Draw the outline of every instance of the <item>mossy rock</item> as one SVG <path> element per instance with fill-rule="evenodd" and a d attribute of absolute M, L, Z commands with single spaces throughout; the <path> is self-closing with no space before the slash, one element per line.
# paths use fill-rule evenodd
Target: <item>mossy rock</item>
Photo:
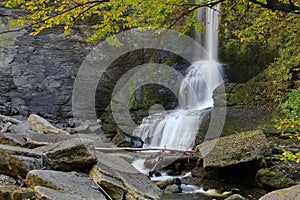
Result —
<path fill-rule="evenodd" d="M 288 178 L 286 174 L 277 169 L 273 169 L 265 168 L 264 169 L 260 169 L 257 173 L 255 178 L 259 186 L 268 189 L 278 189 L 285 188 L 290 186 L 295 183 L 289 178 Z"/>
<path fill-rule="evenodd" d="M 204 168 L 220 168 L 247 162 L 255 161 L 262 157 L 270 154 L 270 150 L 267 143 L 268 143 L 266 138 L 264 134 L 260 131 L 254 130 L 256 131 L 251 131 L 240 133 L 235 134 L 228 136 L 221 137 L 216 139 L 205 142 L 197 147 L 201 150 L 201 154 L 205 157 L 203 159 L 204 163 L 203 164 Z M 206 156 L 205 153 L 209 153 Z"/>

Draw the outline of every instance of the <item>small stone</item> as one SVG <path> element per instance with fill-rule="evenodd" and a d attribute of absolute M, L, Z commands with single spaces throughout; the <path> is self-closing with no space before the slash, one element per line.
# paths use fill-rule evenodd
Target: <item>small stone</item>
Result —
<path fill-rule="evenodd" d="M 178 185 L 174 184 L 170 185 L 169 185 L 165 188 L 164 192 L 167 193 L 181 193 L 182 192 L 182 188 Z"/>
<path fill-rule="evenodd" d="M 230 196 L 225 199 L 226 200 L 245 200 L 247 199 L 239 194 L 234 194 Z"/>

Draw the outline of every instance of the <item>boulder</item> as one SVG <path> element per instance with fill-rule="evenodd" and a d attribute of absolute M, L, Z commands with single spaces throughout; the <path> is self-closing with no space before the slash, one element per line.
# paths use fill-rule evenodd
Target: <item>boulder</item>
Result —
<path fill-rule="evenodd" d="M 252 161 L 256 160 L 261 157 L 269 155 L 271 153 L 268 144 L 268 142 L 264 134 L 260 131 L 250 131 L 248 132 L 238 133 L 233 135 L 222 137 L 212 140 L 205 142 L 199 146 L 202 155 L 204 155 L 203 160 L 203 168 L 215 168 L 224 167 Z"/>
<path fill-rule="evenodd" d="M 97 190 L 98 186 L 90 179 L 86 176 L 78 173 L 69 173 L 57 171 L 47 170 L 33 170 L 28 173 L 26 177 L 25 182 L 28 187 L 36 187 L 35 190 L 42 195 L 46 196 L 51 195 L 52 190 L 48 190 L 43 188 L 37 187 L 35 186 L 41 186 L 49 188 L 55 190 L 59 191 L 59 193 L 53 193 L 52 196 L 53 199 L 65 199 L 63 198 L 59 198 L 59 194 L 65 194 L 62 196 L 68 198 L 75 197 L 74 199 L 105 200 L 106 200 L 105 196 Z"/>
<path fill-rule="evenodd" d="M 57 134 L 70 134 L 67 132 L 57 128 L 52 125 L 45 119 L 37 115 L 33 114 L 31 114 L 28 119 L 27 121 L 30 126 L 31 126 L 32 130 L 36 131 L 40 133 L 41 133 L 50 134 L 48 133 Z"/>
<path fill-rule="evenodd" d="M 279 190 L 276 190 L 269 193 L 261 197 L 259 200 L 300 200 L 300 185 L 296 185 L 296 186 L 291 187 Z"/>
<path fill-rule="evenodd" d="M 229 180 L 233 182 L 245 184 L 250 185 L 256 185 L 255 176 L 260 167 L 261 158 L 270 154 L 270 150 L 268 146 L 268 142 L 265 136 L 262 132 L 258 131 L 250 131 L 248 132 L 238 133 L 233 135 L 222 137 L 205 142 L 200 146 L 200 151 L 203 156 L 203 166 L 205 171 L 204 176 L 209 178 L 210 177 L 225 179 Z"/>
<path fill-rule="evenodd" d="M 53 169 L 58 170 L 65 171 L 88 170 L 96 163 L 96 159 L 85 146 L 94 141 L 90 140 L 77 138 L 72 139 L 63 141 L 57 143 L 51 144 L 36 148 L 39 151 L 45 153 L 53 165 Z"/>
<path fill-rule="evenodd" d="M 90 173 L 94 180 L 98 182 L 101 186 L 105 187 L 108 181 L 101 182 L 101 178 L 104 174 L 108 176 L 112 179 L 118 180 L 120 181 L 115 182 L 114 185 L 119 191 L 124 188 L 126 192 L 123 198 L 128 200 L 143 199 L 160 199 L 161 193 L 160 189 L 146 176 L 142 174 L 134 168 L 131 164 L 120 158 L 116 156 L 105 154 L 101 152 L 97 152 L 97 158 L 98 162 L 96 166 L 94 166 Z M 111 180 L 110 184 L 113 184 Z"/>
<path fill-rule="evenodd" d="M 24 148 L 10 146 L 8 145 L 0 145 L 0 153 L 1 157 L 0 162 L 0 173 L 6 174 L 15 177 L 20 176 L 25 177 L 26 175 L 30 170 L 37 169 L 49 168 L 50 164 L 49 160 L 45 154 L 38 151 Z"/>

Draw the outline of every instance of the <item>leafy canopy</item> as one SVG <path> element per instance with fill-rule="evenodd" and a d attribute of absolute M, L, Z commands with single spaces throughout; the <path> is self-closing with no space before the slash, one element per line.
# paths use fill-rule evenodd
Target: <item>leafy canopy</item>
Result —
<path fill-rule="evenodd" d="M 28 12 L 25 16 L 17 16 L 17 20 L 12 21 L 12 25 L 25 25 L 33 29 L 33 34 L 37 34 L 44 29 L 60 25 L 64 27 L 65 33 L 69 33 L 72 27 L 79 22 L 92 18 L 94 22 L 92 27 L 96 30 L 93 35 L 87 40 L 95 40 L 108 37 L 123 30 L 129 29 L 134 27 L 137 28 L 157 29 L 164 28 L 173 28 L 184 33 L 188 31 L 192 25 L 200 28 L 197 24 L 196 15 L 194 11 L 203 7 L 211 7 L 223 2 L 228 2 L 245 10 L 250 2 L 269 9 L 295 13 L 300 15 L 300 7 L 291 0 L 249 0 L 251 1 L 239 0 L 232 1 L 228 0 L 204 0 L 199 3 L 192 3 L 195 1 L 185 0 L 96 0 L 32 0 L 28 1 L 22 0 L 7 0 L 2 2 L 3 5 L 10 8 L 20 8 Z"/>

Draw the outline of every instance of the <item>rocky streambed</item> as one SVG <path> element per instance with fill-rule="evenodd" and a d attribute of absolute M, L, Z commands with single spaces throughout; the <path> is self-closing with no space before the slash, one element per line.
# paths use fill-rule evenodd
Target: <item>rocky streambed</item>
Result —
<path fill-rule="evenodd" d="M 101 127 L 96 123 L 86 122 L 67 131 L 59 129 L 51 125 L 47 120 L 35 115 L 31 115 L 25 120 L 0 115 L 1 132 L 0 137 L 0 200 L 39 199 L 56 200 L 111 199 L 115 200 L 154 199 L 253 199 L 299 199 L 300 186 L 299 165 L 265 159 L 274 153 L 278 146 L 276 142 L 268 137 L 261 131 L 249 131 L 223 137 L 197 145 L 195 153 L 172 156 L 167 152 L 160 152 L 158 157 L 153 153 L 152 158 L 146 160 L 145 166 L 157 176 L 165 172 L 176 177 L 171 177 L 163 181 L 151 181 L 148 174 L 143 174 L 131 165 L 135 158 L 139 158 L 140 153 L 134 153 L 111 151 L 95 151 L 95 147 L 112 147 L 110 141 L 99 131 Z M 192 194 L 182 194 L 191 184 L 194 188 Z M 215 146 L 211 151 L 207 152 L 211 145 Z M 294 148 L 300 148 L 295 143 Z"/>

